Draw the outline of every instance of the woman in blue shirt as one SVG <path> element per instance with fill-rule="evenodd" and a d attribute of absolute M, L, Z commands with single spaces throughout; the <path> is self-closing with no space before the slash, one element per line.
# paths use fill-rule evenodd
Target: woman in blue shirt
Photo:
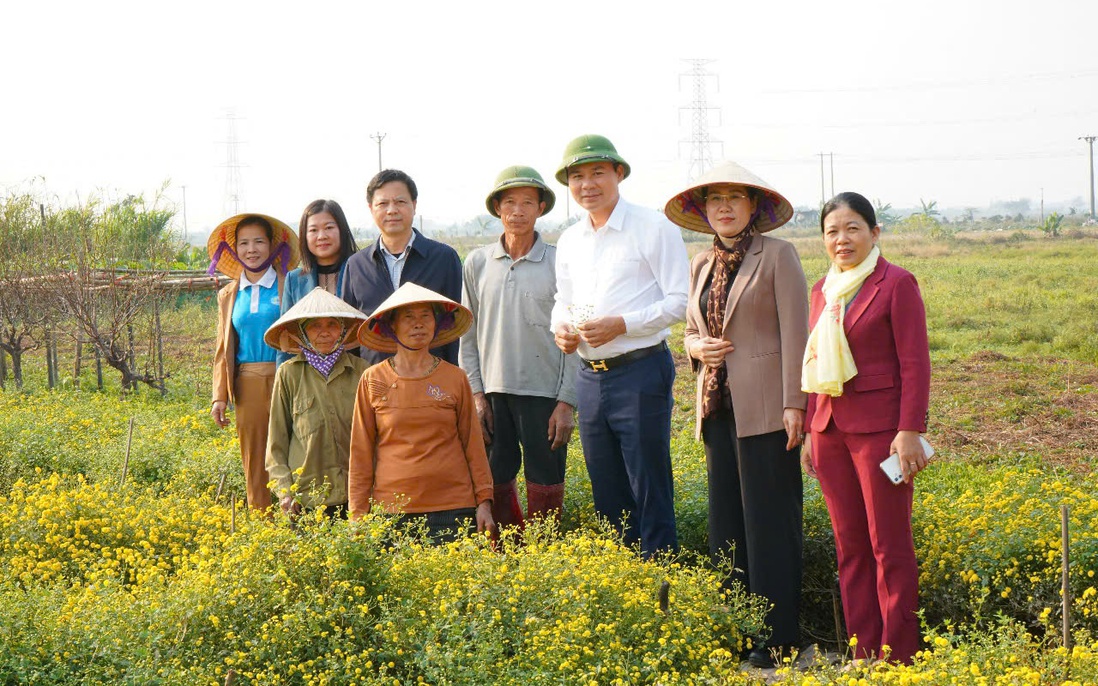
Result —
<path fill-rule="evenodd" d="M 299 249 L 302 256 L 301 266 L 288 274 L 281 304 L 281 314 L 285 314 L 290 308 L 314 289 L 319 287 L 338 297 L 342 297 L 344 268 L 348 258 L 358 250 L 342 207 L 335 200 L 319 199 L 310 203 L 304 210 L 299 225 Z M 280 351 L 277 355 L 278 365 L 289 360 L 292 356 Z"/>
<path fill-rule="evenodd" d="M 265 460 L 270 401 L 275 370 L 276 352 L 263 341 L 264 333 L 279 317 L 284 274 L 298 262 L 296 236 L 286 224 L 266 215 L 242 214 L 222 222 L 211 235 L 208 244 L 211 261 L 210 272 L 219 271 L 233 279 L 217 293 L 219 313 L 214 363 L 211 416 L 220 427 L 228 427 L 227 404 L 235 403 L 237 431 L 240 442 L 248 502 L 255 509 L 267 509 L 271 504 Z"/>

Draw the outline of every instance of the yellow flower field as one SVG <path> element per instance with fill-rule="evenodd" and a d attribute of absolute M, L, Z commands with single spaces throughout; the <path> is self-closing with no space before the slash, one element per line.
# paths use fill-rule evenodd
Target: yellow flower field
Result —
<path fill-rule="evenodd" d="M 184 305 L 164 319 L 188 343 L 168 360 L 173 385 L 170 394 L 93 392 L 84 381 L 47 392 L 40 357 L 27 359 L 27 391 L 0 394 L 0 684 L 484 684 L 757 684 L 760 675 L 740 671 L 741 651 L 762 634 L 763 605 L 740 592 L 724 593 L 706 555 L 706 477 L 702 447 L 692 439 L 691 379 L 680 367 L 673 441 L 677 517 L 684 550 L 680 558 L 644 563 L 596 522 L 578 440 L 570 450 L 563 526 L 530 528 L 521 544 L 507 538 L 495 552 L 478 537 L 434 548 L 382 517 L 351 524 L 260 517 L 229 506 L 231 493 L 244 493 L 236 437 L 212 426 L 206 403 L 206 354 L 213 321 L 209 303 Z M 940 454 L 917 482 L 914 516 L 925 646 L 913 666 L 820 664 L 805 671 L 784 667 L 771 679 L 792 684 L 1098 684 L 1098 470 L 1094 466 L 1098 379 L 1093 292 L 1098 292 L 1098 243 L 1080 239 L 1067 252 L 1056 247 L 947 248 L 946 257 L 894 250 L 890 257 L 918 273 L 928 303 L 935 370 L 930 439 Z M 834 551 L 828 516 L 816 484 L 806 479 L 803 634 L 831 651 L 849 643 L 834 630 Z M 1071 650 L 1061 646 L 1060 506 L 1071 507 Z M 1043 286 L 1031 277 L 1043 259 L 1063 262 L 1061 281 Z M 121 483 L 131 416 L 135 426 L 125 482 Z M 666 580 L 670 590 L 666 612 L 660 608 L 659 589 Z M 810 280 L 820 264 L 806 259 Z M 671 346 L 681 355 L 681 332 Z"/>

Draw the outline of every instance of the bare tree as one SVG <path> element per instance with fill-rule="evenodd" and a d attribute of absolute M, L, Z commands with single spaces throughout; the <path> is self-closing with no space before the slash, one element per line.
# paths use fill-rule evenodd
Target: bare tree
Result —
<path fill-rule="evenodd" d="M 47 219 L 48 231 L 53 240 L 50 254 L 53 261 L 50 294 L 56 309 L 64 311 L 73 323 L 72 335 L 82 333 L 85 340 L 96 348 L 104 363 L 119 372 L 123 391 L 134 390 L 140 382 L 164 392 L 164 381 L 156 364 L 156 352 L 151 345 L 139 356 L 134 342 L 150 340 L 157 309 L 165 297 L 160 285 L 166 275 L 175 246 L 167 228 L 173 212 L 145 202 L 142 197 L 130 197 L 102 208 L 95 199 L 82 207 L 65 209 Z"/>
<path fill-rule="evenodd" d="M 46 265 L 38 258 L 42 244 L 42 224 L 38 204 L 32 194 L 24 193 L 10 195 L 0 200 L 0 349 L 12 359 L 12 374 L 17 387 L 23 389 L 23 354 L 39 347 L 45 325 L 52 319 L 54 312 L 43 300 L 42 295 Z"/>

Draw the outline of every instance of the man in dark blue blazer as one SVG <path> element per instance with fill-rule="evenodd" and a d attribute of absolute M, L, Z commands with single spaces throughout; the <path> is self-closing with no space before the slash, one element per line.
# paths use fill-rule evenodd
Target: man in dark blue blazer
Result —
<path fill-rule="evenodd" d="M 426 237 L 412 227 L 419 191 L 410 176 L 399 170 L 388 169 L 380 172 L 371 180 L 367 188 L 367 198 L 372 215 L 381 235 L 377 241 L 356 253 L 348 260 L 344 277 L 342 296 L 345 301 L 367 314 L 371 313 L 403 283 L 411 282 L 439 293 L 457 302 L 462 300 L 462 267 L 457 252 L 449 246 Z M 448 362 L 458 364 L 458 342 L 454 341 L 431 351 Z M 361 347 L 359 354 L 372 365 L 391 355 Z"/>

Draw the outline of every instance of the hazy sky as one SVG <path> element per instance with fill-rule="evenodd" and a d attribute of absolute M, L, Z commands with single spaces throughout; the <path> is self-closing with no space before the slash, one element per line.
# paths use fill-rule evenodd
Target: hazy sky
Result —
<path fill-rule="evenodd" d="M 363 189 L 377 169 L 377 146 L 370 134 L 383 131 L 383 164 L 408 171 L 420 186 L 419 212 L 432 221 L 463 221 L 484 211 L 483 200 L 500 168 L 519 163 L 535 165 L 559 193 L 555 217 L 564 218 L 566 188 L 551 180 L 566 142 L 588 131 L 608 135 L 634 170 L 621 189 L 625 198 L 658 207 L 689 180 L 692 90 L 687 59 L 710 58 L 708 88 L 714 156 L 735 159 L 771 182 L 797 205 L 815 206 L 821 201 L 819 152 L 834 152 L 834 184 L 904 208 L 932 198 L 944 206 L 987 207 L 991 201 L 1044 197 L 1049 204 L 1087 198 L 1087 145 L 1077 137 L 1098 132 L 1098 3 L 1090 0 L 866 2 L 595 2 L 233 2 L 61 2 L 38 0 L 0 5 L 3 98 L 0 107 L 0 189 L 37 188 L 66 204 L 95 191 L 109 198 L 152 190 L 170 179 L 166 197 L 182 215 L 184 185 L 189 233 L 204 236 L 233 209 L 226 204 L 227 111 L 236 115 L 243 210 L 271 213 L 295 226 L 306 203 L 320 196 L 340 201 L 353 226 L 371 227 Z"/>

